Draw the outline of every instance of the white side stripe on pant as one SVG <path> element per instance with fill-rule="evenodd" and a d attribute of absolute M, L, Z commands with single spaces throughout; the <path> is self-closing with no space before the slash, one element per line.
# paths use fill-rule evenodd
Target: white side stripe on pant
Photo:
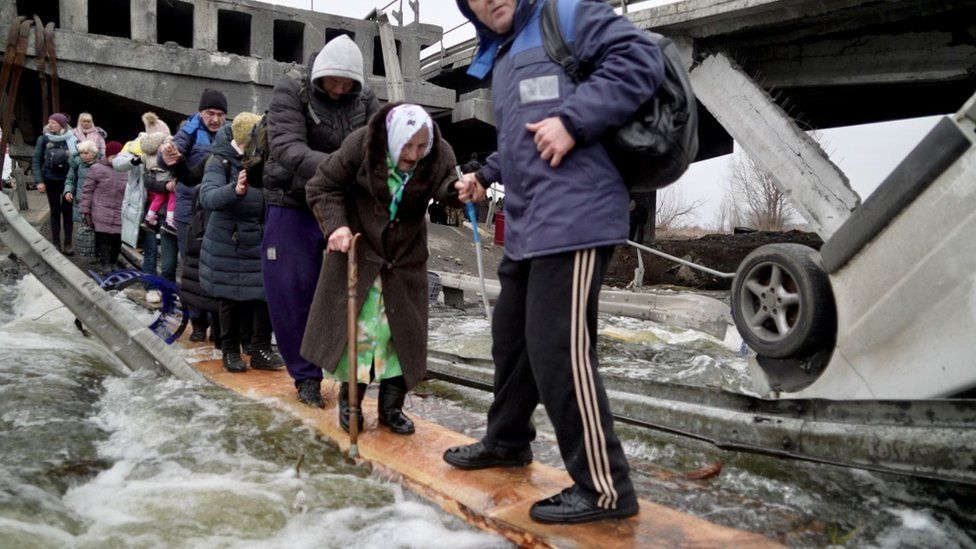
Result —
<path fill-rule="evenodd" d="M 589 349 L 590 343 L 586 314 L 596 258 L 596 249 L 578 250 L 574 257 L 573 296 L 571 315 L 571 363 L 573 374 L 575 392 L 583 426 L 584 442 L 588 464 L 592 480 L 597 491 L 601 494 L 597 503 L 600 508 L 616 508 L 618 496 L 614 488 L 607 449 L 598 406 Z"/>

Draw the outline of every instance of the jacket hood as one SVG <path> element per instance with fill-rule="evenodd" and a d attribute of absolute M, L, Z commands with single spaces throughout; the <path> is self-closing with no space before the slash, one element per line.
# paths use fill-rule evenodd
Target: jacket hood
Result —
<path fill-rule="evenodd" d="M 467 72 L 471 76 L 481 79 L 485 78 L 491 71 L 494 61 L 499 49 L 508 38 L 517 34 L 531 19 L 533 11 L 541 0 L 516 0 L 512 29 L 504 35 L 499 35 L 480 22 L 468 5 L 468 0 L 456 0 L 457 6 L 461 12 L 475 27 L 478 39 L 478 48 Z"/>
<path fill-rule="evenodd" d="M 235 150 L 231 143 L 232 139 L 232 132 L 231 125 L 225 123 L 216 133 L 211 149 L 211 153 L 215 155 L 220 156 L 229 160 L 233 163 L 238 162 L 241 155 Z"/>
<path fill-rule="evenodd" d="M 346 35 L 340 35 L 327 43 L 315 57 L 309 76 L 310 82 L 314 88 L 318 87 L 315 81 L 326 76 L 333 76 L 353 79 L 356 83 L 351 93 L 360 91 L 364 83 L 363 56 L 358 46 Z"/>

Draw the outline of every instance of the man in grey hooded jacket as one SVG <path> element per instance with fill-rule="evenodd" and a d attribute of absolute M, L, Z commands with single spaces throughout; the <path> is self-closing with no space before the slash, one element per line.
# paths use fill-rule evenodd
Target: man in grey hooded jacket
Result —
<path fill-rule="evenodd" d="M 338 149 L 345 137 L 366 123 L 370 116 L 380 108 L 374 93 L 364 84 L 362 52 L 348 36 L 342 35 L 327 43 L 310 64 L 307 71 L 291 71 L 279 79 L 275 86 L 267 116 L 267 130 L 269 153 L 263 176 L 266 222 L 262 248 L 262 266 L 266 296 L 276 339 L 290 375 L 295 381 L 300 401 L 311 406 L 324 407 L 320 389 L 323 370 L 300 356 L 301 343 L 320 270 L 326 242 L 306 201 L 305 186 L 320 164 Z"/>

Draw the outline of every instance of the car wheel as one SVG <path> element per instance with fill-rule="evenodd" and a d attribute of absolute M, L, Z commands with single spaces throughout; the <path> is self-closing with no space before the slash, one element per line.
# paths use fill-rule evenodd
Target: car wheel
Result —
<path fill-rule="evenodd" d="M 803 245 L 784 243 L 766 245 L 756 249 L 745 258 L 738 269 L 733 283 L 732 298 L 732 311 L 735 324 L 746 343 L 760 355 L 773 358 L 787 358 L 807 355 L 820 350 L 834 338 L 836 329 L 836 314 L 829 277 L 823 268 L 818 251 Z"/>

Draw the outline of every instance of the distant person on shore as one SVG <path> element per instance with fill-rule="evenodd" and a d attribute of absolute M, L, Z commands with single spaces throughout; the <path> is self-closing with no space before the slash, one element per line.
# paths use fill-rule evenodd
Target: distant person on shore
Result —
<path fill-rule="evenodd" d="M 200 277 L 203 290 L 219 300 L 220 336 L 223 366 L 229 372 L 244 372 L 247 368 L 241 356 L 244 339 L 251 334 L 245 350 L 250 356 L 250 368 L 275 371 L 284 367 L 284 361 L 272 348 L 272 328 L 264 293 L 260 255 L 263 228 L 261 220 L 264 204 L 261 190 L 250 186 L 240 160 L 253 126 L 261 119 L 259 115 L 245 112 L 237 115 L 232 124 L 221 128 L 213 142 L 212 156 L 207 162 L 199 193 L 200 205 L 210 212 L 203 240 L 200 259 Z"/>
<path fill-rule="evenodd" d="M 372 117 L 368 126 L 351 134 L 328 160 L 321 164 L 306 188 L 308 201 L 328 245 L 304 335 L 302 356 L 326 369 L 342 383 L 339 396 L 339 422 L 348 431 L 350 416 L 348 401 L 347 318 L 347 256 L 354 233 L 362 233 L 357 252 L 358 288 L 357 390 L 361 398 L 371 380 L 379 379 L 379 423 L 397 434 L 413 434 L 414 424 L 402 411 L 406 393 L 424 378 L 426 372 L 428 324 L 426 209 L 431 198 L 456 207 L 459 203 L 453 190 L 455 159 L 451 146 L 441 138 L 437 126 L 420 106 L 408 104 L 387 104 Z"/>
<path fill-rule="evenodd" d="M 553 426 L 560 452 L 573 485 L 531 506 L 530 518 L 542 523 L 573 523 L 632 516 L 639 511 L 624 450 L 614 431 L 614 421 L 597 366 L 597 314 L 600 288 L 615 245 L 626 242 L 628 192 L 599 138 L 609 129 L 620 125 L 654 94 L 664 75 L 661 53 L 647 35 L 601 0 L 559 0 L 558 20 L 574 54 L 593 71 L 579 84 L 567 76 L 562 66 L 548 57 L 543 44 L 540 17 L 549 0 L 458 0 L 459 8 L 478 30 L 479 48 L 467 73 L 479 79 L 491 75 L 498 150 L 476 174 L 466 174 L 458 185 L 460 200 L 483 200 L 486 187 L 495 180 L 506 186 L 504 257 L 498 269 L 501 290 L 492 319 L 494 375 L 494 400 L 488 412 L 486 434 L 478 443 L 447 449 L 444 460 L 461 469 L 527 465 L 533 460 L 530 444 L 537 436 L 531 414 L 541 402 Z"/>
<path fill-rule="evenodd" d="M 322 370 L 301 356 L 300 349 L 326 243 L 306 200 L 306 183 L 351 132 L 365 125 L 370 116 L 380 108 L 374 92 L 365 84 L 362 52 L 348 36 L 342 35 L 327 42 L 305 69 L 294 69 L 279 78 L 273 91 L 267 117 L 267 133 L 270 155 L 264 170 L 263 182 L 266 207 L 266 222 L 262 251 L 263 273 L 269 308 L 279 348 L 302 403 L 315 407 L 325 407 L 321 393 Z M 318 329 L 332 330 L 331 326 Z"/>
<path fill-rule="evenodd" d="M 72 243 L 73 231 L 73 207 L 64 197 L 64 185 L 70 167 L 69 160 L 71 156 L 77 154 L 77 138 L 69 126 L 68 117 L 60 112 L 50 116 L 45 126 L 43 135 L 38 139 L 33 156 L 32 171 L 39 192 L 46 193 L 50 210 L 50 220 L 51 242 L 63 253 L 69 256 L 74 254 Z M 62 245 L 62 227 L 64 240 Z"/>
<path fill-rule="evenodd" d="M 81 211 L 84 222 L 95 231 L 96 253 L 102 276 L 106 275 L 115 269 L 121 249 L 121 212 L 127 181 L 126 175 L 113 169 L 111 163 L 122 150 L 122 143 L 110 140 L 106 145 L 106 156 L 97 162 L 88 170 L 84 180 L 84 186 L 81 201 Z"/>
<path fill-rule="evenodd" d="M 102 128 L 95 126 L 92 115 L 87 112 L 82 112 L 78 117 L 78 124 L 73 130 L 78 142 L 89 140 L 96 144 L 99 154 L 103 156 L 105 155 L 106 138 L 107 134 Z"/>
<path fill-rule="evenodd" d="M 631 199 L 628 206 L 629 216 L 629 240 L 643 245 L 643 236 L 645 231 L 645 227 L 648 220 L 648 210 L 642 205 Z"/>

